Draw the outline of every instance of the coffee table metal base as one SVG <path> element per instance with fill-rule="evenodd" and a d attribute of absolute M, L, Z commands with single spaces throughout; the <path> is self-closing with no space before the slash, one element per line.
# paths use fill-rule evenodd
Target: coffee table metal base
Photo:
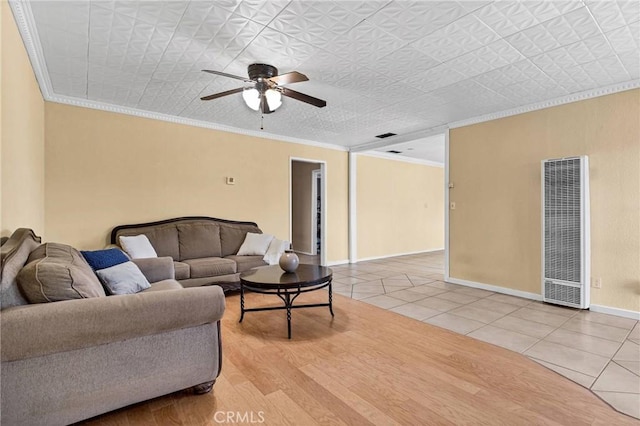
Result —
<path fill-rule="evenodd" d="M 241 281 L 241 314 L 239 322 L 242 323 L 245 312 L 267 311 L 276 310 L 287 310 L 287 317 L 288 339 L 291 339 L 291 309 L 319 307 L 329 307 L 332 318 L 334 315 L 332 304 L 332 282 L 331 277 L 327 282 L 310 287 L 303 287 L 299 285 L 293 288 L 280 288 L 268 289 L 253 287 Z M 245 308 L 244 294 L 246 289 L 256 293 L 277 295 L 284 303 L 284 306 L 280 306 L 256 308 Z M 303 293 L 319 290 L 328 286 L 328 303 L 324 303 L 297 305 L 292 304 L 298 296 Z"/>

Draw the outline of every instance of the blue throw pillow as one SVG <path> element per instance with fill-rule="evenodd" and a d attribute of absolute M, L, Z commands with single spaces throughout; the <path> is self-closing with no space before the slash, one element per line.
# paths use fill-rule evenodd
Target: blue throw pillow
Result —
<path fill-rule="evenodd" d="M 119 249 L 113 248 L 111 249 L 93 251 L 81 251 L 84 258 L 94 271 L 96 271 L 118 265 L 129 261 L 129 258 Z"/>

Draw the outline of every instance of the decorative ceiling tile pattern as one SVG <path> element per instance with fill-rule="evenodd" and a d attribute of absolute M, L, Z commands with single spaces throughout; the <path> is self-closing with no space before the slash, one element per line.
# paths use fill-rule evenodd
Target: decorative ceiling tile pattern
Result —
<path fill-rule="evenodd" d="M 261 116 L 245 106 L 239 94 L 204 102 L 199 97 L 242 86 L 240 81 L 200 72 L 209 68 L 246 77 L 249 63 L 264 62 L 276 66 L 282 73 L 295 70 L 307 74 L 311 81 L 291 85 L 294 90 L 327 100 L 327 107 L 321 109 L 287 98 L 277 112 L 264 117 L 264 128 L 271 134 L 350 147 L 372 141 L 377 133 L 409 133 L 601 87 L 640 79 L 640 0 L 433 1 L 378 0 L 370 1 L 293 0 L 149 1 L 31 1 L 24 7 L 34 25 L 28 29 L 40 47 L 53 94 L 110 104 L 255 131 L 260 128 Z"/>

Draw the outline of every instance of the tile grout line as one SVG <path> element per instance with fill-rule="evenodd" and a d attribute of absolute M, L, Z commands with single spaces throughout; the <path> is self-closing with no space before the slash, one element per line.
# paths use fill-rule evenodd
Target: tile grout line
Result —
<path fill-rule="evenodd" d="M 640 375 L 626 367 L 618 363 L 620 362 L 617 361 L 612 359 L 611 362 L 615 363 L 618 366 L 628 371 L 634 375 L 639 377 L 640 379 Z M 639 395 L 640 393 L 640 392 L 638 393 Z M 635 361 L 630 361 L 633 362 Z"/>
<path fill-rule="evenodd" d="M 613 356 L 610 357 L 589 351 L 588 350 L 578 349 L 572 346 L 570 346 L 561 342 L 554 342 L 546 341 L 547 343 L 551 343 L 555 344 L 589 354 L 605 358 L 609 358 L 609 360 L 613 360 Z M 593 336 L 582 333 L 576 332 L 571 330 L 563 329 L 564 330 L 589 337 L 602 339 L 614 343 L 619 343 L 620 347 L 616 350 L 616 354 L 618 350 L 619 350 L 623 343 L 617 342 L 607 339 L 601 338 L 597 336 Z M 561 327 L 554 330 L 541 339 L 542 340 L 546 339 L 549 335 L 556 331 L 560 330 Z"/>
<path fill-rule="evenodd" d="M 585 388 L 590 390 L 590 387 L 594 384 L 597 379 L 597 377 L 592 376 L 588 374 L 563 366 L 559 365 L 555 363 L 543 360 L 529 355 L 524 355 L 531 359 L 535 361 L 539 361 L 547 363 L 555 366 L 561 368 L 589 377 L 594 379 L 592 383 L 589 387 L 584 386 L 579 383 L 556 371 L 556 373 L 572 381 L 573 382 L 582 386 Z M 546 368 L 550 369 L 541 364 L 539 364 Z"/>

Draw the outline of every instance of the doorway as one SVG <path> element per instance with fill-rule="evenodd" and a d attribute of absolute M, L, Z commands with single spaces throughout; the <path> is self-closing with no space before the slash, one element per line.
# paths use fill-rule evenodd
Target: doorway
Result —
<path fill-rule="evenodd" d="M 314 255 L 320 256 L 322 244 L 322 181 L 320 169 L 312 170 L 312 196 L 311 200 L 312 204 L 311 209 L 311 227 L 312 243 L 311 247 Z"/>
<path fill-rule="evenodd" d="M 290 241 L 294 250 L 299 256 L 302 263 L 326 264 L 326 193 L 325 176 L 326 162 L 310 159 L 290 158 Z"/>

